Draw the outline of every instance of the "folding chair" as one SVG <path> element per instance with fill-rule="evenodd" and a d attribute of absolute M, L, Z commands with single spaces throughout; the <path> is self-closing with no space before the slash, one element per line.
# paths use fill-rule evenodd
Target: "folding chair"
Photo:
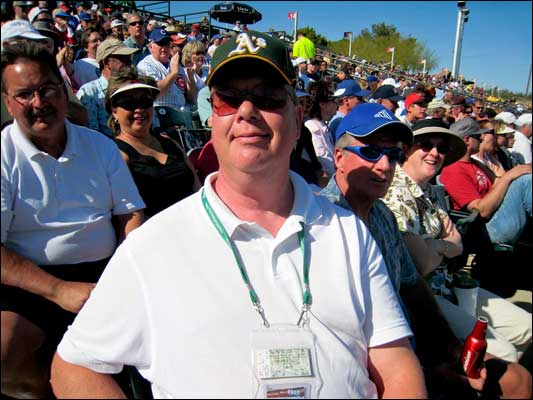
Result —
<path fill-rule="evenodd" d="M 161 129 L 167 133 L 172 138 L 178 141 L 186 152 L 196 147 L 202 147 L 210 138 L 210 130 L 202 128 L 201 124 L 197 115 L 190 111 L 186 110 L 180 110 L 175 108 L 163 106 L 155 106 L 154 108 L 157 114 L 160 124 Z"/>

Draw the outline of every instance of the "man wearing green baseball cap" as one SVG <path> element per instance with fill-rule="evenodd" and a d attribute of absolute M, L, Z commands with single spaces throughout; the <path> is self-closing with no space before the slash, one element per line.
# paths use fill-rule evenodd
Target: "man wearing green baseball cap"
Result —
<path fill-rule="evenodd" d="M 299 135 L 303 114 L 292 85 L 295 78 L 289 54 L 283 42 L 254 31 L 241 32 L 215 50 L 211 73 L 207 80 L 212 108 L 212 141 L 221 168 L 206 177 L 203 189 L 151 218 L 115 254 L 89 300 L 59 345 L 52 368 L 52 383 L 57 397 L 122 395 L 106 373 L 117 373 L 125 363 L 137 366 L 141 374 L 151 382 L 154 397 L 241 398 L 297 397 L 304 398 L 365 398 L 383 396 L 418 398 L 427 396 L 420 365 L 407 340 L 411 333 L 392 288 L 382 257 L 365 225 L 347 210 L 336 207 L 325 198 L 314 195 L 302 177 L 288 170 L 290 154 Z"/>

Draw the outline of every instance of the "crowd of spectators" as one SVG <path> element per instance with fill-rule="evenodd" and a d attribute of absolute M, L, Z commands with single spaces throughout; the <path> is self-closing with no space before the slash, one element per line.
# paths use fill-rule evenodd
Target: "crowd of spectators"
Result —
<path fill-rule="evenodd" d="M 219 160 L 211 139 L 198 148 L 176 139 L 162 123 L 168 111 L 193 118 L 205 132 L 211 132 L 213 121 L 236 113 L 246 99 L 269 114 L 290 102 L 295 116 L 284 116 L 292 128 L 295 121 L 294 146 L 287 147 L 291 168 L 310 197 L 321 194 L 337 205 L 358 215 L 377 241 L 403 312 L 414 317 L 413 329 L 422 365 L 441 379 L 435 365 L 451 357 L 448 347 L 458 351 L 475 317 L 465 318 L 440 296 L 437 280 L 447 279 L 440 262 L 462 254 L 462 238 L 430 185 L 439 174 L 454 210 L 480 211 L 493 243 L 517 244 L 531 223 L 531 114 L 517 107 L 494 105 L 480 89 L 454 80 L 446 69 L 435 75 L 423 75 L 332 54 L 319 49 L 301 33 L 285 59 L 272 56 L 265 43 L 279 47 L 276 32 L 261 34 L 255 48 L 246 25 L 238 22 L 228 31 L 211 29 L 207 18 L 189 25 L 101 2 L 13 1 L 12 10 L 2 9 L 2 264 L 2 290 L 2 330 L 8 333 L 2 341 L 2 393 L 15 396 L 22 384 L 41 397 L 49 394 L 48 373 L 51 357 L 64 332 L 84 303 L 116 248 L 129 233 L 164 210 L 197 192 L 221 165 L 232 175 L 234 165 L 248 160 L 246 151 L 232 159 L 230 150 Z M 490 316 L 488 358 L 506 362 L 507 370 L 499 376 L 504 395 L 531 396 L 531 376 L 516 363 L 531 343 L 531 314 L 497 298 L 499 306 L 480 304 L 477 313 Z M 439 350 L 431 354 L 427 330 L 420 330 L 420 298 L 428 302 L 434 323 L 443 328 Z M 237 52 L 263 52 L 261 64 L 236 64 L 240 76 L 233 76 L 224 65 Z M 283 83 L 271 88 L 259 71 L 245 68 L 267 65 L 273 79 L 283 78 Z M 462 383 L 481 390 L 486 377 Z M 96 269 L 94 275 L 80 276 L 79 265 Z M 233 52 L 217 50 L 229 41 L 237 47 Z M 484 290 L 480 296 L 487 302 L 495 296 Z M 20 307 L 21 300 L 37 307 Z M 213 90 L 212 76 L 219 77 Z M 260 90 L 249 85 L 257 80 Z M 288 80 L 295 84 L 287 92 Z M 54 320 L 45 320 L 49 311 Z M 60 265 L 66 273 L 56 273 Z"/>

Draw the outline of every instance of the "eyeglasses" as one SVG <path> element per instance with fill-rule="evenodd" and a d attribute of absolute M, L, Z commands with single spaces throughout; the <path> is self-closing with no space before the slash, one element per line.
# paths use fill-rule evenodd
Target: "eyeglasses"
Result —
<path fill-rule="evenodd" d="M 133 21 L 128 24 L 130 26 L 144 25 L 144 21 L 140 20 L 142 21 Z"/>
<path fill-rule="evenodd" d="M 273 111 L 284 107 L 287 101 L 287 91 L 283 88 L 268 88 L 264 86 L 260 86 L 248 91 L 230 90 L 222 91 L 215 88 L 209 100 L 212 106 L 213 112 L 220 116 L 225 116 L 235 114 L 244 100 L 248 100 L 254 104 L 254 106 L 263 111 Z"/>
<path fill-rule="evenodd" d="M 343 149 L 351 152 L 370 162 L 376 162 L 380 160 L 385 153 L 388 156 L 389 162 L 394 163 L 398 162 L 400 158 L 403 153 L 399 147 L 395 147 L 387 148 L 379 146 L 373 145 L 367 145 L 363 146 L 347 146 L 343 148 Z"/>
<path fill-rule="evenodd" d="M 495 129 L 490 129 L 486 132 L 483 133 L 487 134 L 494 134 L 496 133 Z"/>
<path fill-rule="evenodd" d="M 450 153 L 452 149 L 450 145 L 443 143 L 442 143 L 438 145 L 434 145 L 430 140 L 426 141 L 416 142 L 423 151 L 428 152 L 432 150 L 434 148 L 436 148 L 439 154 L 446 155 Z"/>
<path fill-rule="evenodd" d="M 147 109 L 153 107 L 154 99 L 150 96 L 145 95 L 138 97 L 120 97 L 111 102 L 113 107 L 119 107 L 124 109 L 128 111 L 134 111 L 139 108 L 143 109 Z"/>
<path fill-rule="evenodd" d="M 468 135 L 468 137 L 473 138 L 479 141 L 481 141 L 481 134 L 471 134 L 473 135 Z"/>
<path fill-rule="evenodd" d="M 89 40 L 88 42 L 91 43 L 101 42 L 102 40 L 99 36 L 98 38 L 94 38 Z"/>
<path fill-rule="evenodd" d="M 21 90 L 17 92 L 13 95 L 9 95 L 9 97 L 12 97 L 15 101 L 24 106 L 28 106 L 32 103 L 36 93 L 38 93 L 40 99 L 43 100 L 49 101 L 57 97 L 61 87 L 65 84 L 62 82 L 57 84 L 55 83 L 48 83 L 44 84 L 37 89 L 25 90 Z"/>

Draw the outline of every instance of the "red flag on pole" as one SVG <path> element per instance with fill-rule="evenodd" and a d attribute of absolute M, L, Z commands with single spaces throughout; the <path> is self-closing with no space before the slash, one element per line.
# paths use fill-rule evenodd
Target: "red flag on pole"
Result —
<path fill-rule="evenodd" d="M 385 50 L 388 52 L 394 52 L 395 48 L 394 47 L 390 47 Z"/>
<path fill-rule="evenodd" d="M 288 12 L 288 19 L 291 20 L 295 20 L 296 18 L 297 12 Z"/>

